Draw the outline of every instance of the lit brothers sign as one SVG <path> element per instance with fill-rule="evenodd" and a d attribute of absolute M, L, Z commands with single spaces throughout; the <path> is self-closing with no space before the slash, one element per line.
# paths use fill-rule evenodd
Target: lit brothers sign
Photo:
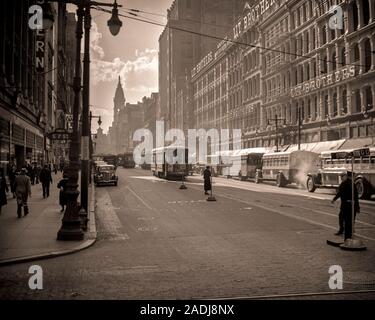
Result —
<path fill-rule="evenodd" d="M 261 0 L 258 4 L 252 7 L 251 8 L 247 2 L 244 10 L 248 11 L 246 15 L 235 25 L 233 29 L 234 39 L 235 40 L 245 31 L 260 20 L 261 18 L 267 11 L 280 2 L 280 0 Z"/>
<path fill-rule="evenodd" d="M 324 76 L 318 77 L 308 82 L 302 84 L 291 89 L 291 96 L 294 97 L 300 96 L 331 85 L 335 84 L 356 76 L 356 71 L 355 66 L 350 66 L 332 73 Z"/>

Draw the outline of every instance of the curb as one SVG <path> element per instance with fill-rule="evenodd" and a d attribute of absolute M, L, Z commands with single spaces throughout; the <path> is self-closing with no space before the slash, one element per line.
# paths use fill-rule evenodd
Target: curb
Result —
<path fill-rule="evenodd" d="M 0 261 L 0 267 L 9 265 L 29 262 L 37 260 L 41 260 L 53 258 L 75 253 L 83 250 L 92 246 L 96 242 L 97 236 L 96 223 L 95 216 L 96 206 L 95 191 L 95 187 L 92 183 L 91 190 L 91 197 L 89 213 L 89 222 L 88 220 L 89 230 L 85 234 L 86 241 L 71 249 L 67 249 L 58 251 L 53 251 L 41 254 L 21 257 L 10 259 Z"/>

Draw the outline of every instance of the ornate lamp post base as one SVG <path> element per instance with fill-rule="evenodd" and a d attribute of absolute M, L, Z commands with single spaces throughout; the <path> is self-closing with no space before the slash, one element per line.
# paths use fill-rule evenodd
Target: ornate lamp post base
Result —
<path fill-rule="evenodd" d="M 64 221 L 63 219 L 63 223 L 62 226 L 58 232 L 57 236 L 57 240 L 64 241 L 79 241 L 84 239 L 84 233 L 81 228 L 81 222 L 79 218 L 78 220 Z"/>
<path fill-rule="evenodd" d="M 67 189 L 66 193 L 67 199 L 67 205 L 65 213 L 63 218 L 61 227 L 57 235 L 57 240 L 70 241 L 83 240 L 84 236 L 84 233 L 81 226 L 81 219 L 79 215 L 79 209 L 77 199 L 79 195 L 79 191 L 77 189 L 78 186 L 76 182 L 78 178 L 78 170 L 77 163 L 73 161 L 70 166 L 67 170 L 68 176 L 70 177 L 70 181 L 67 184 Z M 73 150 L 75 146 L 73 142 Z"/>

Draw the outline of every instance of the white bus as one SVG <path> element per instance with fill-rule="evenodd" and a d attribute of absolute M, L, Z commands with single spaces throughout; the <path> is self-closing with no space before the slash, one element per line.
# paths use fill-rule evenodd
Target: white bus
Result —
<path fill-rule="evenodd" d="M 304 184 L 306 180 L 306 177 L 309 172 L 315 172 L 318 170 L 319 160 L 319 154 L 308 151 L 292 151 L 290 152 L 280 152 L 264 154 L 262 160 L 262 170 L 258 169 L 256 173 L 255 180 L 256 184 L 262 181 L 276 181 L 277 186 L 284 187 L 289 184 L 295 183 L 300 184 Z"/>
<path fill-rule="evenodd" d="M 166 147 L 157 148 L 152 150 L 152 157 L 151 170 L 154 176 L 161 178 L 168 179 L 181 179 L 189 175 L 192 171 L 192 166 L 188 162 L 188 149 L 184 147 L 168 146 Z M 179 153 L 178 150 L 182 151 L 184 159 L 176 159 L 176 162 L 172 159 L 177 157 Z"/>

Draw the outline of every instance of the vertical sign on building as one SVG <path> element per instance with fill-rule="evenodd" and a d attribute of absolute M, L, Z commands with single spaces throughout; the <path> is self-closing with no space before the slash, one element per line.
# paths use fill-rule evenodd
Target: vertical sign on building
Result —
<path fill-rule="evenodd" d="M 44 72 L 45 62 L 45 32 L 43 29 L 39 29 L 35 32 L 37 32 L 36 37 L 36 70 L 39 74 L 40 73 Z"/>

